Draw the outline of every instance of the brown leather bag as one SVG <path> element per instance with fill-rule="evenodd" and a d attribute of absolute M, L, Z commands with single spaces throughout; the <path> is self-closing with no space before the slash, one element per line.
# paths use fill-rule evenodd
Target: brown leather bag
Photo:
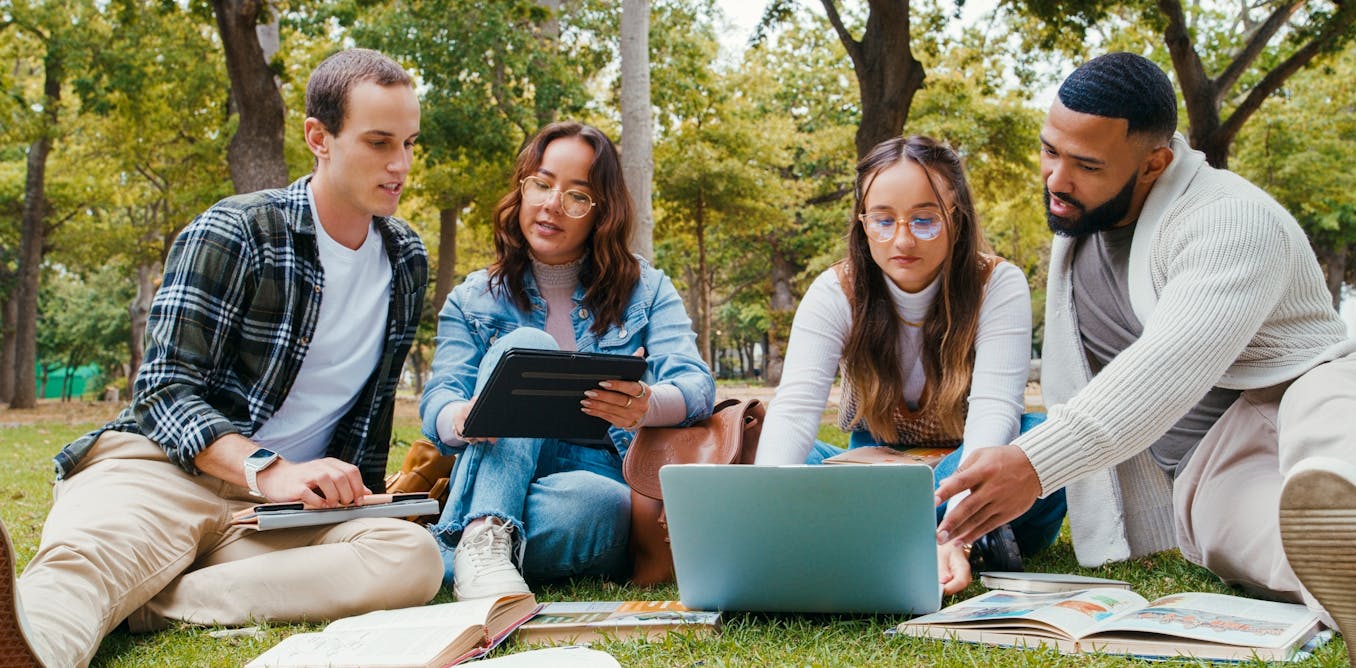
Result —
<path fill-rule="evenodd" d="M 430 497 L 438 500 L 440 513 L 445 507 L 448 499 L 450 476 L 455 460 L 455 455 L 442 455 L 431 442 L 425 439 L 418 439 L 413 442 L 402 463 L 401 470 L 385 477 L 386 493 L 406 493 L 427 492 Z M 439 515 L 408 517 L 412 521 L 429 524 L 437 522 Z"/>
<path fill-rule="evenodd" d="M 661 466 L 669 464 L 707 463 L 712 464 L 752 464 L 755 457 L 766 408 L 759 400 L 729 399 L 718 404 L 710 418 L 688 427 L 647 427 L 640 430 L 627 452 L 623 466 L 623 475 L 632 488 L 630 551 L 634 559 L 633 582 L 642 586 L 674 580 L 674 569 L 658 473 Z"/>

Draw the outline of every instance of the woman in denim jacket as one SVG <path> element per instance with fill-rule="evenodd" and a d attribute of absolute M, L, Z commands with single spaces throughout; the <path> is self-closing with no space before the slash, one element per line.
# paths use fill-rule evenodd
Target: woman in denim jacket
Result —
<path fill-rule="evenodd" d="M 458 600 L 529 591 L 524 578 L 542 582 L 587 574 L 622 579 L 631 571 L 627 550 L 631 495 L 621 473 L 621 460 L 638 427 L 684 425 L 710 416 L 715 383 L 698 353 L 691 322 L 669 277 L 626 250 L 635 223 L 615 146 L 599 129 L 576 123 L 555 123 L 541 130 L 519 154 L 513 178 L 516 187 L 499 202 L 494 216 L 495 263 L 471 275 L 451 293 L 441 311 L 431 378 L 420 401 L 424 434 L 445 452 L 457 452 L 448 505 L 434 530 L 444 554 L 444 583 L 451 583 Z M 611 443 L 603 447 L 542 438 L 463 439 L 460 435 L 470 408 L 504 352 L 512 347 L 642 355 L 649 365 L 642 381 L 605 381 L 584 400 L 581 411 L 610 422 Z"/>

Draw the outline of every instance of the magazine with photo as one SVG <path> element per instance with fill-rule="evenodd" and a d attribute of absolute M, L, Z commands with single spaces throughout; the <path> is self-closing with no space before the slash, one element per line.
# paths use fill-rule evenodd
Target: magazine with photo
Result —
<path fill-rule="evenodd" d="M 1128 654 L 1144 658 L 1189 658 L 1232 661 L 1259 659 L 1270 661 L 1297 661 L 1308 657 L 1305 646 L 1321 630 L 1318 617 L 1304 606 L 1209 593 L 1179 593 L 1148 601 L 1132 591 L 1113 588 L 1098 588 L 1071 592 L 1045 593 L 1024 593 L 995 590 L 899 625 L 894 631 L 906 635 L 994 645 L 1026 647 L 1049 646 L 1066 653 Z"/>
<path fill-rule="evenodd" d="M 519 628 L 515 636 L 517 640 L 524 642 L 548 642 L 585 643 L 600 639 L 617 640 L 657 640 L 672 630 L 701 636 L 712 634 L 718 629 L 721 613 L 690 610 L 677 601 L 610 601 L 606 602 L 558 602 L 545 604 L 537 615 Z"/>

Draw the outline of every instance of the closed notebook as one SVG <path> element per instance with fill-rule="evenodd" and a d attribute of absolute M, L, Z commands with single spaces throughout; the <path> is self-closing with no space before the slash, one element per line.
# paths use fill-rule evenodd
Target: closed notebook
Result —
<path fill-rule="evenodd" d="M 654 640 L 663 638 L 670 630 L 693 635 L 711 635 L 717 630 L 721 616 L 719 612 L 690 610 L 677 601 L 606 601 L 602 602 L 559 602 L 545 604 L 537 615 L 518 629 L 514 637 L 523 642 L 552 642 L 585 643 L 600 639 L 613 640 Z"/>
<path fill-rule="evenodd" d="M 237 512 L 232 520 L 233 524 L 260 530 L 266 530 L 337 523 L 363 517 L 404 517 L 435 514 L 439 511 L 437 499 L 430 499 L 426 493 L 406 493 L 402 494 L 379 494 L 367 495 L 354 505 L 331 508 L 307 508 L 301 502 L 260 504 Z"/>

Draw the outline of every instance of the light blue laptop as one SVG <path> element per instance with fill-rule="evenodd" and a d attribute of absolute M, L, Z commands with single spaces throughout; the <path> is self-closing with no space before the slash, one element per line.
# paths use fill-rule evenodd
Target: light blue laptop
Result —
<path fill-rule="evenodd" d="M 942 591 L 938 581 L 932 470 L 924 464 L 815 466 L 673 465 L 662 467 L 660 475 L 681 603 L 692 609 L 782 612 L 929 613 L 939 609 Z"/>

